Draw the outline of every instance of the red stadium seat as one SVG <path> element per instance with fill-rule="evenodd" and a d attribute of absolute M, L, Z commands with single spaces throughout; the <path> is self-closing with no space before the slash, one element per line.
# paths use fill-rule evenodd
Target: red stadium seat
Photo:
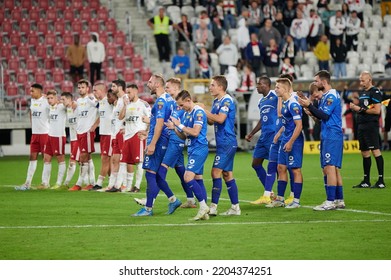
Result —
<path fill-rule="evenodd" d="M 36 57 L 30 56 L 26 61 L 26 69 L 30 71 L 35 71 L 38 67 L 38 62 Z"/>
<path fill-rule="evenodd" d="M 98 11 L 97 16 L 100 21 L 104 21 L 105 22 L 109 19 L 109 15 L 107 10 L 106 7 L 102 6 L 101 6 Z"/>
<path fill-rule="evenodd" d="M 62 83 L 64 80 L 64 70 L 59 68 L 55 68 L 55 70 L 54 68 L 52 72 L 53 74 L 53 82 L 56 83 Z"/>
<path fill-rule="evenodd" d="M 73 34 L 69 32 L 65 32 L 63 35 L 63 44 L 66 45 L 72 45 L 74 40 L 73 39 Z"/>
<path fill-rule="evenodd" d="M 37 69 L 35 73 L 35 82 L 41 84 L 43 84 L 45 82 L 46 78 L 46 74 L 45 70 L 41 69 Z"/>
<path fill-rule="evenodd" d="M 126 40 L 126 36 L 122 31 L 118 30 L 115 34 L 114 36 L 114 40 L 115 44 L 120 45 L 121 45 L 121 46 L 125 44 Z"/>
<path fill-rule="evenodd" d="M 50 70 L 52 70 L 54 67 L 54 59 L 51 57 L 46 57 L 44 61 L 44 65 L 45 69 Z"/>
<path fill-rule="evenodd" d="M 30 10 L 32 6 L 31 4 L 31 0 L 22 0 L 21 6 L 23 9 Z"/>
<path fill-rule="evenodd" d="M 23 19 L 19 24 L 20 32 L 27 34 L 30 32 L 30 22 L 27 20 Z"/>
<path fill-rule="evenodd" d="M 3 33 L 10 33 L 8 34 L 12 33 L 13 29 L 12 26 L 12 22 L 8 20 L 5 20 L 2 24 L 2 29 Z"/>
<path fill-rule="evenodd" d="M 54 47 L 54 57 L 64 58 L 65 56 L 65 52 L 64 45 L 62 44 L 56 44 Z"/>
<path fill-rule="evenodd" d="M 86 44 L 91 40 L 90 33 L 87 31 L 83 32 L 80 35 L 80 44 L 84 45 L 88 45 Z"/>
<path fill-rule="evenodd" d="M 106 33 L 103 33 L 99 34 L 99 41 L 100 41 L 106 46 L 108 43 L 108 37 Z"/>
<path fill-rule="evenodd" d="M 105 73 L 106 81 L 112 81 L 117 79 L 118 78 L 117 71 L 115 69 L 111 68 L 106 68 Z"/>
<path fill-rule="evenodd" d="M 42 44 L 38 44 L 40 45 L 37 45 L 36 50 L 37 57 L 44 58 L 47 56 L 47 49 L 46 45 Z"/>
<path fill-rule="evenodd" d="M 57 0 L 55 1 L 56 5 L 56 8 L 61 10 L 65 10 L 66 8 L 66 1 L 64 0 Z"/>
<path fill-rule="evenodd" d="M 97 20 L 93 20 L 91 19 L 88 23 L 90 33 L 91 32 L 99 32 L 99 22 Z"/>
<path fill-rule="evenodd" d="M 71 21 L 71 22 L 75 20 L 73 11 L 72 9 L 68 7 L 68 9 L 67 7 L 64 11 L 63 17 L 64 15 L 64 20 Z"/>
<path fill-rule="evenodd" d="M 126 43 L 123 47 L 123 55 L 126 57 L 133 57 L 134 55 L 134 45 L 131 43 Z"/>
<path fill-rule="evenodd" d="M 45 36 L 45 44 L 48 45 L 55 45 L 56 43 L 56 37 L 54 33 L 47 33 Z"/>
<path fill-rule="evenodd" d="M 98 0 L 90 0 L 88 4 L 88 6 L 91 8 L 89 9 L 98 10 L 100 7 L 100 1 Z"/>
<path fill-rule="evenodd" d="M 83 21 L 87 21 L 87 22 L 91 20 L 91 12 L 89 7 L 86 7 L 82 9 L 80 13 L 80 19 Z"/>
<path fill-rule="evenodd" d="M 139 93 L 144 93 L 144 82 L 140 81 L 136 81 L 135 83 L 136 83 L 139 89 Z"/>
<path fill-rule="evenodd" d="M 61 91 L 64 92 L 68 92 L 72 93 L 74 90 L 74 85 L 72 81 L 70 81 L 64 80 L 66 81 L 62 81 L 60 87 L 61 87 Z"/>
<path fill-rule="evenodd" d="M 77 10 L 81 10 L 83 7 L 83 1 L 81 0 L 73 0 L 72 3 L 72 8 Z"/>
<path fill-rule="evenodd" d="M 10 83 L 6 84 L 6 89 L 7 97 L 14 97 L 18 95 L 18 86 L 16 82 L 8 82 Z"/>
<path fill-rule="evenodd" d="M 57 20 L 54 24 L 54 30 L 56 33 L 63 34 L 65 33 L 65 22 L 61 19 Z"/>
<path fill-rule="evenodd" d="M 22 14 L 21 9 L 15 7 L 12 11 L 11 16 L 12 20 L 19 22 L 22 20 Z"/>
<path fill-rule="evenodd" d="M 39 37 L 37 33 L 33 31 L 30 31 L 29 35 L 28 36 L 28 44 L 30 45 L 37 46 L 39 43 Z"/>
<path fill-rule="evenodd" d="M 117 49 L 116 45 L 113 44 L 109 44 L 106 48 L 106 56 L 109 57 L 115 57 L 117 54 Z"/>
<path fill-rule="evenodd" d="M 12 56 L 8 61 L 8 70 L 11 70 L 17 72 L 19 69 L 19 59 L 16 57 Z"/>
<path fill-rule="evenodd" d="M 50 90 L 56 89 L 55 88 L 55 83 L 51 81 L 45 81 L 43 84 L 43 89 L 44 93 L 46 93 Z"/>
<path fill-rule="evenodd" d="M 82 22 L 77 20 L 74 20 L 72 23 L 72 31 L 76 33 L 81 33 L 82 31 Z"/>
<path fill-rule="evenodd" d="M 35 8 L 31 8 L 33 9 L 29 10 L 29 17 L 30 21 L 34 21 L 38 22 L 40 19 L 39 10 Z"/>
<path fill-rule="evenodd" d="M 116 21 L 115 20 L 110 18 L 110 20 L 109 18 L 106 22 L 106 31 L 108 32 L 115 33 L 117 29 L 116 25 Z"/>
<path fill-rule="evenodd" d="M 125 59 L 122 57 L 116 57 L 114 63 L 115 63 L 115 67 L 117 70 L 121 70 L 125 69 Z"/>
<path fill-rule="evenodd" d="M 21 84 L 25 84 L 28 80 L 28 74 L 26 70 L 24 69 L 20 69 L 17 74 L 17 83 Z"/>
<path fill-rule="evenodd" d="M 10 41 L 11 45 L 15 45 L 18 48 L 21 43 L 21 38 L 19 33 L 17 32 L 12 32 L 10 36 Z"/>
<path fill-rule="evenodd" d="M 132 59 L 132 66 L 134 69 L 138 69 L 140 70 L 143 66 L 143 58 L 139 55 L 134 55 L 134 57 Z"/>
<path fill-rule="evenodd" d="M 150 78 L 152 74 L 152 72 L 149 68 L 145 67 L 143 67 L 140 71 L 141 77 L 141 79 L 143 82 L 147 82 Z"/>
<path fill-rule="evenodd" d="M 47 10 L 45 14 L 45 20 L 48 21 L 56 21 L 57 19 L 57 15 L 56 10 L 55 10 L 51 8 Z"/>
<path fill-rule="evenodd" d="M 12 10 L 14 7 L 14 0 L 5 0 L 4 3 L 4 8 L 6 8 Z"/>
<path fill-rule="evenodd" d="M 123 73 L 123 77 L 126 82 L 131 82 L 135 80 L 135 72 L 132 70 L 134 69 L 126 68 Z"/>
<path fill-rule="evenodd" d="M 0 49 L 0 56 L 3 60 L 4 59 L 8 60 L 11 56 L 12 52 L 11 51 L 11 45 L 9 44 L 2 44 L 1 48 Z"/>
<path fill-rule="evenodd" d="M 22 44 L 21 44 L 18 49 L 18 56 L 26 59 L 30 56 L 30 50 L 28 45 Z"/>
<path fill-rule="evenodd" d="M 41 19 L 37 24 L 38 33 L 39 32 L 40 32 L 44 34 L 46 34 L 48 31 L 48 22 L 44 20 Z"/>
<path fill-rule="evenodd" d="M 49 9 L 49 1 L 47 0 L 39 0 L 38 2 L 39 8 L 46 10 Z"/>

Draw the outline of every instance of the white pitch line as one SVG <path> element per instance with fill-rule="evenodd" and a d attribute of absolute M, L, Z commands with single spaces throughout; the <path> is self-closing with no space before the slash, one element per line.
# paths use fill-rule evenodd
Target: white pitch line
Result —
<path fill-rule="evenodd" d="M 47 225 L 37 226 L 0 226 L 0 230 L 3 229 L 53 229 L 64 228 L 68 229 L 79 228 L 108 228 L 131 227 L 178 227 L 201 226 L 215 226 L 238 225 L 262 225 L 295 224 L 310 224 L 333 223 L 386 223 L 391 222 L 391 220 L 332 220 L 316 220 L 314 221 L 299 221 L 263 222 L 233 222 L 211 223 L 207 223 L 199 222 L 180 224 L 136 224 L 102 225 L 65 225 L 51 226 Z"/>

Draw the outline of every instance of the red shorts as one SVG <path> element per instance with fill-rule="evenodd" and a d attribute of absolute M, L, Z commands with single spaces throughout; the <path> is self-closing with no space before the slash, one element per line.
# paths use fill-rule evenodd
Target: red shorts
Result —
<path fill-rule="evenodd" d="M 45 154 L 52 156 L 64 155 L 65 153 L 65 148 L 66 138 L 65 136 L 61 137 L 58 137 L 48 136 L 48 139 L 45 150 Z"/>
<path fill-rule="evenodd" d="M 70 147 L 71 145 L 70 159 L 72 160 L 79 161 L 80 157 L 80 153 L 78 141 L 76 140 L 72 141 L 71 140 Z"/>
<path fill-rule="evenodd" d="M 112 151 L 111 142 L 111 135 L 100 135 L 100 143 L 101 155 L 111 156 Z"/>
<path fill-rule="evenodd" d="M 48 139 L 48 134 L 32 134 L 30 144 L 30 153 L 42 153 L 42 155 L 45 151 L 45 149 Z"/>
<path fill-rule="evenodd" d="M 112 154 L 122 154 L 122 149 L 124 141 L 123 139 L 123 135 L 122 133 L 118 133 L 115 139 L 112 139 Z"/>
<path fill-rule="evenodd" d="M 95 132 L 86 132 L 88 133 L 78 134 L 77 135 L 77 140 L 79 143 L 80 154 L 81 153 L 91 153 L 95 152 L 94 144 Z"/>
<path fill-rule="evenodd" d="M 136 164 L 142 162 L 143 162 L 144 151 L 145 147 L 145 140 L 140 140 L 137 134 L 136 134 L 131 138 L 129 139 L 124 142 L 120 161 L 129 164 Z"/>

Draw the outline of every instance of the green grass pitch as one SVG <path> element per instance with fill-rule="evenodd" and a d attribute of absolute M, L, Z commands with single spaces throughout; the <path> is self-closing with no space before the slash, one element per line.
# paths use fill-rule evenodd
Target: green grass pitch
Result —
<path fill-rule="evenodd" d="M 352 185 L 362 181 L 362 163 L 360 154 L 344 154 L 342 173 L 344 179 L 346 210 L 315 212 L 312 207 L 326 200 L 318 155 L 305 155 L 303 166 L 304 185 L 300 209 L 268 209 L 263 206 L 250 206 L 249 202 L 258 198 L 263 190 L 251 166 L 251 153 L 241 152 L 236 155 L 234 173 L 238 184 L 242 215 L 233 217 L 222 216 L 212 217 L 207 221 L 189 221 L 196 213 L 198 209 L 179 209 L 172 215 L 166 215 L 168 201 L 161 193 L 155 203 L 154 217 L 129 217 L 140 208 L 133 201 L 133 197 L 144 197 L 145 179 L 142 184 L 143 191 L 137 194 L 57 191 L 52 190 L 17 192 L 13 187 L 24 183 L 29 157 L 0 157 L 0 259 L 5 260 L 158 260 L 212 260 L 259 260 L 329 260 L 350 259 L 354 260 L 391 259 L 391 173 L 391 152 L 384 152 L 386 184 L 387 189 L 353 189 Z M 170 169 L 167 180 L 179 198 L 184 202 L 185 196 L 175 172 Z M 211 188 L 210 169 L 212 165 L 213 154 L 211 153 L 205 166 L 205 184 L 210 196 Z M 231 205 L 224 185 L 218 211 L 225 211 Z M 40 160 L 32 185 L 40 184 L 42 165 Z M 375 161 L 372 160 L 372 184 L 376 180 L 377 174 Z M 100 167 L 99 157 L 95 154 L 94 159 L 97 175 Z M 52 184 L 56 178 L 57 163 L 52 166 Z"/>

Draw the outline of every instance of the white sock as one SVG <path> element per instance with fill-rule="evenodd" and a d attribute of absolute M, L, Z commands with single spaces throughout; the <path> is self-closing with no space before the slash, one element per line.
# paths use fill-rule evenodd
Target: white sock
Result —
<path fill-rule="evenodd" d="M 61 186 L 63 179 L 65 174 L 66 166 L 65 162 L 60 162 L 58 165 L 58 173 L 57 182 L 56 184 Z"/>
<path fill-rule="evenodd" d="M 76 168 L 76 164 L 74 162 L 70 162 L 68 167 L 67 174 L 64 184 L 64 185 L 68 185 L 69 183 L 72 179 L 74 175 Z"/>
<path fill-rule="evenodd" d="M 187 201 L 193 204 L 195 204 L 195 200 L 193 196 L 192 198 L 187 198 Z"/>
<path fill-rule="evenodd" d="M 32 179 L 35 173 L 37 165 L 37 160 L 31 160 L 33 161 L 29 161 L 29 164 L 27 172 L 27 176 L 25 184 L 28 186 L 32 185 L 31 184 Z"/>
<path fill-rule="evenodd" d="M 126 174 L 127 164 L 121 162 L 119 168 L 118 174 L 115 187 L 118 189 L 120 189 L 122 185 L 125 176 L 126 179 Z"/>
<path fill-rule="evenodd" d="M 42 175 L 42 184 L 46 186 L 48 186 L 50 181 L 51 169 L 52 166 L 51 163 L 44 163 Z"/>
<path fill-rule="evenodd" d="M 294 192 L 291 191 L 290 193 L 290 197 L 294 197 Z"/>
<path fill-rule="evenodd" d="M 139 190 L 140 188 L 140 187 L 142 180 L 144 172 L 144 169 L 142 167 L 143 164 L 140 162 L 141 163 L 137 164 L 136 177 L 135 188 L 136 186 Z"/>
<path fill-rule="evenodd" d="M 127 185 L 126 183 L 127 188 L 129 188 L 133 186 L 132 183 L 133 185 L 134 173 L 134 172 L 129 173 L 128 171 L 127 176 Z"/>
<path fill-rule="evenodd" d="M 200 208 L 204 208 L 208 206 L 207 205 L 205 201 L 206 200 L 203 200 L 199 202 L 200 206 Z"/>
<path fill-rule="evenodd" d="M 83 179 L 81 171 L 82 171 L 82 166 L 80 163 L 79 171 L 79 175 L 78 179 L 76 183 L 77 186 L 82 186 L 83 182 Z"/>
<path fill-rule="evenodd" d="M 112 172 L 110 176 L 109 181 L 108 187 L 110 188 L 115 186 L 118 175 L 118 172 Z"/>
<path fill-rule="evenodd" d="M 88 184 L 88 178 L 89 164 L 87 161 L 86 163 L 82 163 L 81 166 L 81 178 L 83 183 Z M 80 184 L 79 186 L 81 186 Z"/>
<path fill-rule="evenodd" d="M 92 159 L 91 158 L 88 162 L 89 166 L 89 183 L 93 185 L 95 185 L 95 172 L 94 163 Z"/>
<path fill-rule="evenodd" d="M 96 183 L 96 185 L 101 186 L 103 185 L 103 181 L 105 178 L 105 176 L 100 175 L 99 174 L 98 179 Z"/>
<path fill-rule="evenodd" d="M 176 201 L 176 196 L 175 195 L 171 196 L 169 199 L 168 197 L 169 202 L 171 202 L 171 203 Z"/>
<path fill-rule="evenodd" d="M 295 202 L 299 204 L 300 203 L 300 199 L 295 198 L 294 197 L 293 202 Z"/>
<path fill-rule="evenodd" d="M 264 191 L 264 196 L 269 196 L 270 197 L 271 192 L 269 191 Z"/>

